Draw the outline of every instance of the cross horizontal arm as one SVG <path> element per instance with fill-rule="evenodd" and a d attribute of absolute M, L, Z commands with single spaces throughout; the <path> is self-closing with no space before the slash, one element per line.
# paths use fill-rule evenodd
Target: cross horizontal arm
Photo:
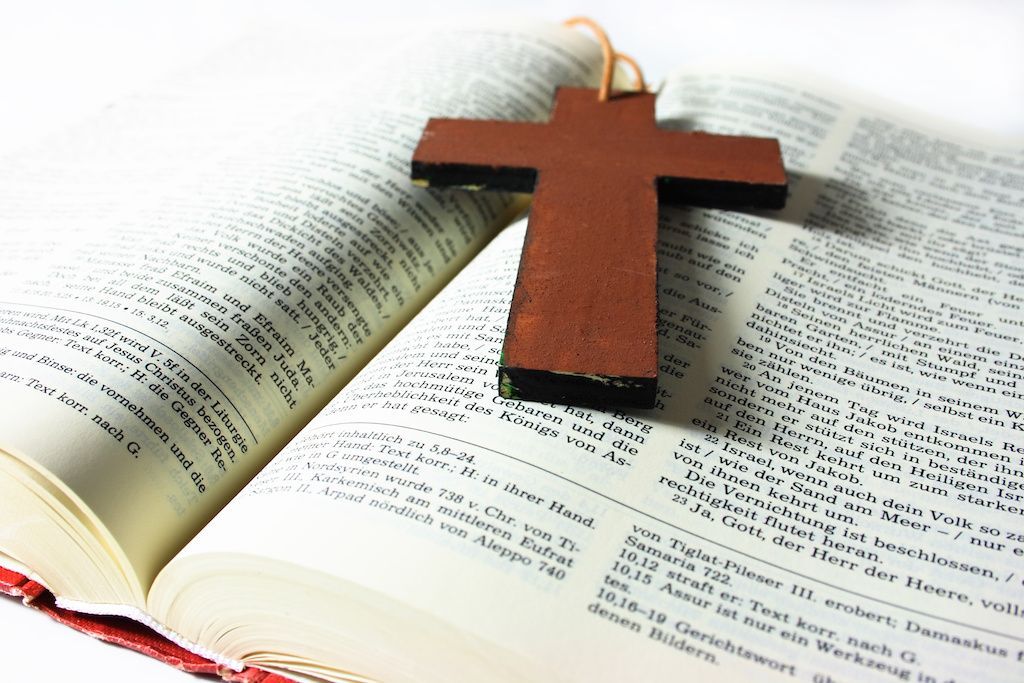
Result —
<path fill-rule="evenodd" d="M 547 137 L 543 124 L 483 120 L 430 119 L 413 157 L 411 173 L 413 182 L 421 186 L 456 187 L 524 192 L 533 192 L 537 174 L 536 165 L 537 149 L 542 148 Z"/>
<path fill-rule="evenodd" d="M 723 208 L 744 207 L 777 209 L 786 205 L 787 181 L 778 140 L 773 139 L 738 136 L 716 135 L 698 132 L 685 133 L 659 129 L 654 142 L 659 151 L 657 165 L 652 169 L 657 180 L 659 200 L 665 203 Z"/>

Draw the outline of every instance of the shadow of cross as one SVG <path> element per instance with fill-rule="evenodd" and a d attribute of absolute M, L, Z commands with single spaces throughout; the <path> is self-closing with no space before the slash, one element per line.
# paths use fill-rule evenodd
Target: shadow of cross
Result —
<path fill-rule="evenodd" d="M 549 123 L 451 119 L 430 119 L 412 159 L 412 179 L 417 185 L 532 192 L 534 196 L 499 369 L 499 389 L 502 397 L 592 406 L 654 407 L 658 372 L 656 262 L 658 202 L 715 207 L 782 208 L 786 198 L 786 178 L 777 140 L 664 130 L 656 127 L 653 93 L 619 93 L 602 103 L 594 89 L 559 88 Z"/>

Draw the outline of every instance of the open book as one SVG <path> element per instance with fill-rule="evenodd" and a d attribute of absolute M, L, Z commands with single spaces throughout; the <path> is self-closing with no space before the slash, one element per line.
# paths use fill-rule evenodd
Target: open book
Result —
<path fill-rule="evenodd" d="M 792 182 L 788 207 L 778 214 L 665 209 L 659 237 L 661 395 L 654 411 L 601 411 L 498 399 L 495 372 L 525 225 L 515 196 L 416 189 L 408 180 L 410 154 L 428 116 L 544 119 L 556 85 L 594 83 L 601 57 L 588 38 L 566 29 L 534 26 L 444 33 L 360 77 L 337 83 L 319 46 L 250 43 L 3 165 L 0 171 L 4 258 L 0 279 L 0 564 L 48 587 L 64 610 L 132 617 L 231 672 L 253 667 L 304 680 L 914 680 L 1020 680 L 1024 673 L 1024 146 L 919 126 L 783 81 L 716 70 L 681 72 L 663 84 L 657 107 L 662 126 L 780 137 Z"/>

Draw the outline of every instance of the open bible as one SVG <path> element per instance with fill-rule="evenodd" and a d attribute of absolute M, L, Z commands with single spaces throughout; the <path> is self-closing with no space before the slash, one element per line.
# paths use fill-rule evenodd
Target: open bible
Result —
<path fill-rule="evenodd" d="M 0 561 L 8 588 L 22 576 L 56 595 L 56 610 L 137 620 L 229 677 L 257 669 L 297 680 L 759 680 L 1021 680 L 1024 665 L 1024 145 L 916 123 L 783 79 L 713 68 L 681 71 L 662 84 L 657 106 L 660 126 L 779 137 L 791 179 L 791 197 L 781 214 L 663 209 L 659 237 L 659 398 L 653 411 L 602 411 L 500 399 L 495 374 L 525 227 L 515 195 L 423 191 L 408 182 L 409 157 L 428 116 L 544 119 L 556 86 L 593 84 L 601 67 L 597 47 L 568 28 L 527 25 L 446 32 L 338 83 L 331 48 L 314 42 L 250 41 L 0 166 L 0 221 L 6 258 L 0 269 Z"/>

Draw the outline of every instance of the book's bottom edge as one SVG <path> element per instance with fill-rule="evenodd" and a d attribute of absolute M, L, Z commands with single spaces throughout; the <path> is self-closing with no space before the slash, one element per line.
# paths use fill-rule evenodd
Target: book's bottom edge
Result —
<path fill-rule="evenodd" d="M 179 634 L 156 621 L 148 614 L 132 606 L 111 604 L 92 603 L 56 597 L 55 603 L 58 608 L 79 616 L 85 615 L 102 618 L 119 618 L 137 622 L 173 644 L 205 660 L 212 662 L 220 667 L 237 672 L 243 671 L 246 667 L 245 663 L 220 656 L 208 649 L 188 640 Z"/>
<path fill-rule="evenodd" d="M 293 683 L 292 679 L 249 666 L 243 663 L 218 656 L 206 649 L 195 645 L 155 621 L 148 615 L 135 608 L 121 605 L 101 605 L 57 598 L 44 586 L 20 573 L 0 566 L 0 593 L 16 598 L 61 623 L 100 640 L 138 652 L 188 673 L 216 676 L 233 683 Z"/>

